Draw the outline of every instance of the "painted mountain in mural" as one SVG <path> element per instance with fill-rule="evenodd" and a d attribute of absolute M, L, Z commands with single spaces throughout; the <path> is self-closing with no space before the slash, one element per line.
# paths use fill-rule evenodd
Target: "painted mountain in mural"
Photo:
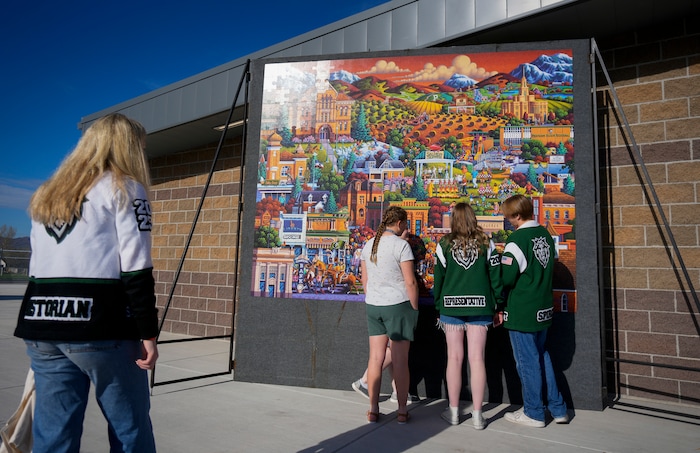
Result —
<path fill-rule="evenodd" d="M 396 88 L 397 86 L 394 82 L 373 76 L 369 76 L 356 81 L 352 84 L 360 90 L 373 90 L 381 92 L 385 92 L 390 91 Z"/>
<path fill-rule="evenodd" d="M 402 83 L 404 84 L 397 85 L 393 88 L 386 91 L 393 94 L 408 93 L 433 93 L 438 91 L 437 89 L 427 86 L 417 84 L 413 83 Z"/>
<path fill-rule="evenodd" d="M 466 89 L 471 87 L 477 84 L 475 80 L 465 75 L 459 74 L 454 74 L 448 79 L 443 84 L 454 89 L 458 91 Z"/>
<path fill-rule="evenodd" d="M 425 95 L 463 91 L 475 88 L 496 87 L 501 90 L 505 89 L 509 83 L 518 83 L 524 74 L 528 83 L 543 84 L 557 83 L 562 84 L 573 84 L 573 60 L 569 55 L 562 53 L 558 53 L 551 55 L 543 54 L 531 62 L 521 64 L 509 73 L 499 73 L 481 81 L 477 81 L 470 77 L 459 73 L 454 74 L 447 80 L 430 84 L 407 83 L 398 83 L 372 75 L 363 77 L 345 70 L 335 71 L 328 78 L 336 90 L 347 94 L 354 99 L 383 98 L 393 95 L 409 94 L 418 95 Z"/>
<path fill-rule="evenodd" d="M 334 72 L 329 75 L 329 81 L 333 82 L 334 81 L 341 81 L 347 84 L 352 84 L 360 80 L 360 77 L 348 71 L 344 70 Z"/>
<path fill-rule="evenodd" d="M 511 75 L 503 73 L 500 73 L 483 80 L 475 85 L 476 87 L 481 88 L 488 86 L 498 86 L 498 88 L 502 90 L 505 89 L 508 83 L 518 82 L 519 80 Z"/>
<path fill-rule="evenodd" d="M 551 56 L 546 55 L 542 55 L 535 60 L 529 63 L 525 63 L 520 65 L 509 74 L 519 80 L 524 74 L 528 83 L 541 83 L 546 82 L 550 83 L 554 82 L 572 84 L 573 82 L 573 59 L 569 56 L 563 53 L 559 53 Z"/>

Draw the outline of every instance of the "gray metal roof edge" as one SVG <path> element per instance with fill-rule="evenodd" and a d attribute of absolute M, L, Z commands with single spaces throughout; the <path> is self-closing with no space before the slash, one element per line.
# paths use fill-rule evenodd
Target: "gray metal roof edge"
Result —
<path fill-rule="evenodd" d="M 557 0 L 546 6 L 542 6 L 538 9 L 525 12 L 518 15 L 508 17 L 504 20 L 498 21 L 474 28 L 465 33 L 464 31 L 456 33 L 451 35 L 447 35 L 442 38 L 417 46 L 416 48 L 429 48 L 458 38 L 488 30 L 507 24 L 533 16 L 545 13 L 552 10 L 562 8 L 581 1 L 582 0 Z"/>
<path fill-rule="evenodd" d="M 392 0 L 388 2 L 310 31 L 244 56 L 151 91 L 88 115 L 82 117 L 77 126 L 79 130 L 84 130 L 90 123 L 107 114 L 120 111 L 178 89 L 216 75 L 245 65 L 248 60 L 260 59 L 268 57 L 311 40 L 347 27 L 357 23 L 412 3 L 416 3 L 421 0 Z"/>

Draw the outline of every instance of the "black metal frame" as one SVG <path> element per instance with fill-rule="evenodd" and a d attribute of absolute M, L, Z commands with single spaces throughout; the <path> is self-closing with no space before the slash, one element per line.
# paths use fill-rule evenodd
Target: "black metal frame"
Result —
<path fill-rule="evenodd" d="M 152 390 L 155 386 L 188 381 L 217 376 L 231 374 L 233 367 L 235 320 L 238 280 L 238 268 L 241 240 L 241 218 L 243 211 L 243 194 L 246 140 L 247 132 L 248 104 L 248 90 L 250 78 L 250 60 L 247 60 L 227 117 L 225 124 L 220 137 L 207 180 L 204 186 L 185 246 L 180 259 L 160 322 L 156 339 L 157 344 L 167 344 L 216 339 L 229 339 L 229 351 L 228 370 L 186 378 L 155 382 L 155 367 L 152 371 L 150 377 L 150 386 Z M 237 236 L 238 240 L 236 251 L 234 274 L 236 278 L 233 288 L 233 303 L 231 329 L 231 333 L 227 335 L 221 335 L 176 339 L 159 341 L 160 336 L 174 293 L 195 229 L 222 148 L 229 128 L 240 92 L 245 84 L 243 126 L 240 182 L 241 188 L 239 200 L 239 218 Z"/>

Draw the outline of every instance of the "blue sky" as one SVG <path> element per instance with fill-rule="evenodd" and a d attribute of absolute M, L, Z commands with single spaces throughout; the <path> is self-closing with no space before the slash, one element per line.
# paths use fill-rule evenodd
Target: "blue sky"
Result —
<path fill-rule="evenodd" d="M 78 122 L 83 117 L 259 50 L 387 2 L 383 0 L 332 2 L 325 0 L 306 0 L 299 2 L 268 0 L 263 2 L 204 0 L 194 2 L 178 0 L 164 1 L 124 0 L 117 2 L 34 0 L 6 0 L 0 19 L 0 100 L 0 224 L 15 227 L 16 237 L 29 236 L 30 224 L 26 210 L 30 196 L 37 187 L 50 176 L 79 140 Z"/>

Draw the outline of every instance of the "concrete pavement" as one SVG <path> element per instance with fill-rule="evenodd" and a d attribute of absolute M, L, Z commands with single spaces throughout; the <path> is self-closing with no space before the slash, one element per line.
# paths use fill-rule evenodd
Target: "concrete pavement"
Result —
<path fill-rule="evenodd" d="M 357 376 L 348 376 L 348 391 L 328 390 L 237 382 L 226 375 L 174 383 L 156 385 L 153 390 L 151 415 L 159 451 L 167 453 L 189 452 L 373 452 L 510 452 L 700 452 L 700 407 L 653 403 L 645 400 L 628 400 L 617 402 L 603 411 L 576 411 L 569 425 L 548 424 L 543 430 L 512 425 L 503 418 L 503 413 L 516 408 L 505 405 L 487 405 L 484 412 L 489 424 L 484 431 L 474 431 L 469 419 L 457 426 L 449 426 L 438 416 L 446 406 L 445 400 L 424 400 L 408 407 L 412 417 L 407 425 L 397 425 L 396 406 L 387 399 L 381 403 L 382 416 L 378 424 L 369 425 L 365 422 L 366 400 L 351 389 L 350 384 Z M 19 403 L 29 362 L 22 341 L 12 336 L 24 284 L 0 284 L 0 424 L 4 424 Z M 155 376 L 155 383 L 226 371 L 229 343 L 221 340 L 201 341 L 160 345 L 160 357 Z M 108 452 L 106 424 L 93 398 L 89 404 L 84 425 L 81 452 Z"/>

